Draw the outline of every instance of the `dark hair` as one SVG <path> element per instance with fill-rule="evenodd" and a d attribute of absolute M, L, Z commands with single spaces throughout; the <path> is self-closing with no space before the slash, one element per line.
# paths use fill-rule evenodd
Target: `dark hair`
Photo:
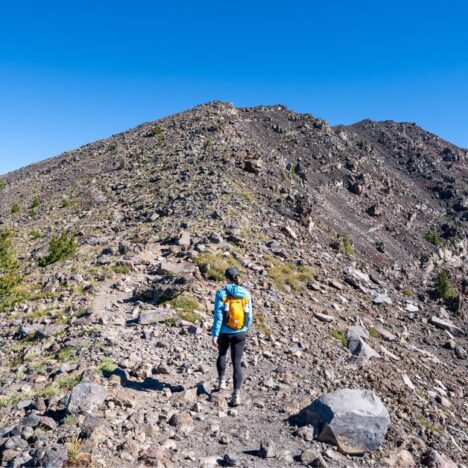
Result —
<path fill-rule="evenodd" d="M 240 285 L 240 278 L 237 274 L 236 276 L 234 276 L 231 278 L 230 278 L 236 285 Z"/>
<path fill-rule="evenodd" d="M 241 284 L 240 283 L 239 274 L 236 268 L 232 267 L 229 267 L 225 272 L 225 276 L 228 280 L 233 282 L 237 285 Z"/>

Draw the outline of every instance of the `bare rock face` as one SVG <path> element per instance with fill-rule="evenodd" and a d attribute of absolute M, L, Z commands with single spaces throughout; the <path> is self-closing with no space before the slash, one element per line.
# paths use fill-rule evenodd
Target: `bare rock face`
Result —
<path fill-rule="evenodd" d="M 310 410 L 318 416 L 322 427 L 318 437 L 320 441 L 335 443 L 341 451 L 347 454 L 360 454 L 377 449 L 382 443 L 390 421 L 389 413 L 378 396 L 372 390 L 346 389 L 341 389 L 324 396 L 314 402 Z"/>
<path fill-rule="evenodd" d="M 80 383 L 74 387 L 70 395 L 67 406 L 68 411 L 72 413 L 92 413 L 98 409 L 103 404 L 106 397 L 106 390 L 100 385 L 89 383 Z"/>

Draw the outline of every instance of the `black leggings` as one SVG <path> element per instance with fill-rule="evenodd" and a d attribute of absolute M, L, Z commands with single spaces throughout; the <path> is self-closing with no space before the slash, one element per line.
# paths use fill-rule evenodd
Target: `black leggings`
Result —
<path fill-rule="evenodd" d="M 240 333 L 224 334 L 220 334 L 218 338 L 219 354 L 217 360 L 217 365 L 218 375 L 220 379 L 224 378 L 226 366 L 226 356 L 229 346 L 231 350 L 231 356 L 233 367 L 234 390 L 239 392 L 242 381 L 242 372 L 241 365 L 242 357 L 246 340 L 246 335 L 244 331 Z"/>

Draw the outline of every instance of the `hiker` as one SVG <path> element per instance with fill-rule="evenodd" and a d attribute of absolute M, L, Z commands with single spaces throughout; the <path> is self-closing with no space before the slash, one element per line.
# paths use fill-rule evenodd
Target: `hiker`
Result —
<path fill-rule="evenodd" d="M 246 340 L 246 333 L 252 321 L 252 302 L 249 291 L 240 285 L 239 274 L 236 268 L 231 267 L 225 271 L 225 275 L 227 282 L 226 286 L 216 292 L 214 310 L 214 320 L 212 328 L 213 345 L 218 348 L 219 353 L 217 360 L 218 382 L 218 390 L 226 389 L 225 373 L 226 365 L 226 354 L 230 347 L 233 367 L 233 381 L 234 385 L 231 403 L 232 407 L 240 405 L 240 391 L 242 380 L 242 375 L 241 362 Z"/>

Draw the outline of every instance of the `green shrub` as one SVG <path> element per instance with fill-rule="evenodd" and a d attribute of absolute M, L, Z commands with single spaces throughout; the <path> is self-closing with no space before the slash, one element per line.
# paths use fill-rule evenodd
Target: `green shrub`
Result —
<path fill-rule="evenodd" d="M 132 270 L 130 266 L 125 264 L 115 264 L 111 266 L 112 271 L 113 271 L 118 274 L 129 274 Z"/>
<path fill-rule="evenodd" d="M 200 320 L 200 316 L 193 311 L 198 310 L 199 306 L 198 301 L 194 297 L 188 296 L 179 296 L 167 302 L 172 308 L 177 310 L 177 317 L 190 322 L 194 323 L 199 320 Z"/>
<path fill-rule="evenodd" d="M 43 237 L 43 235 L 40 231 L 36 229 L 32 229 L 29 233 L 31 239 L 34 240 L 39 239 Z"/>
<path fill-rule="evenodd" d="M 31 208 L 36 208 L 40 206 L 41 202 L 41 201 L 39 197 L 35 197 L 32 202 Z"/>
<path fill-rule="evenodd" d="M 448 275 L 446 271 L 441 271 L 438 275 L 436 280 L 434 289 L 437 296 L 446 300 L 453 298 L 457 295 L 454 289 L 449 280 Z"/>
<path fill-rule="evenodd" d="M 293 263 L 285 263 L 271 256 L 269 259 L 272 265 L 267 270 L 267 274 L 271 279 L 274 285 L 281 290 L 285 290 L 287 284 L 293 291 L 298 291 L 304 283 L 314 278 L 317 272 L 312 267 L 305 265 L 300 265 Z"/>
<path fill-rule="evenodd" d="M 107 149 L 108 152 L 111 152 L 117 149 L 118 146 L 117 143 L 113 142 L 115 143 L 111 143 Z"/>
<path fill-rule="evenodd" d="M 199 253 L 194 259 L 195 264 L 200 265 L 207 265 L 207 271 L 206 276 L 210 279 L 216 281 L 222 281 L 225 279 L 224 274 L 225 270 L 230 267 L 236 267 L 240 272 L 240 267 L 239 263 L 235 259 L 231 257 L 227 257 L 210 253 Z"/>
<path fill-rule="evenodd" d="M 436 246 L 439 246 L 441 243 L 441 241 L 438 235 L 434 231 L 430 230 L 428 230 L 424 237 L 425 240 Z"/>
<path fill-rule="evenodd" d="M 206 139 L 204 143 L 203 148 L 207 149 L 213 146 L 213 143 L 211 139 Z"/>
<path fill-rule="evenodd" d="M 68 199 L 63 199 L 62 204 L 62 208 L 65 208 L 70 206 L 71 205 L 71 201 Z"/>
<path fill-rule="evenodd" d="M 110 373 L 114 372 L 118 367 L 113 360 L 109 358 L 104 358 L 101 362 L 98 369 L 99 370 L 101 374 Z"/>
<path fill-rule="evenodd" d="M 154 125 L 145 135 L 147 137 L 153 137 L 159 135 L 160 135 L 163 133 L 163 129 L 158 125 Z"/>
<path fill-rule="evenodd" d="M 9 302 L 16 297 L 17 292 L 16 288 L 21 283 L 22 279 L 19 273 L 19 266 L 12 240 L 14 236 L 13 230 L 7 229 L 0 231 L 0 306 L 8 306 Z"/>
<path fill-rule="evenodd" d="M 270 338 L 271 336 L 271 331 L 268 327 L 265 322 L 265 318 L 262 312 L 261 312 L 254 314 L 254 321 L 260 330 L 265 336 L 265 337 Z"/>
<path fill-rule="evenodd" d="M 125 161 L 124 159 L 120 159 L 118 166 L 118 170 L 123 170 L 125 167 Z"/>
<path fill-rule="evenodd" d="M 59 388 L 58 387 L 54 385 L 50 385 L 40 390 L 39 395 L 43 397 L 44 398 L 48 398 L 59 394 L 60 392 Z"/>
<path fill-rule="evenodd" d="M 80 383 L 82 376 L 81 372 L 76 374 L 69 375 L 61 377 L 60 377 L 57 381 L 59 388 L 69 389 L 70 390 L 71 389 L 75 386 Z"/>
<path fill-rule="evenodd" d="M 33 209 L 30 210 L 29 215 L 32 217 L 36 217 L 38 214 L 37 210 L 33 208 Z"/>
<path fill-rule="evenodd" d="M 345 330 L 340 329 L 336 329 L 331 331 L 330 330 L 330 335 L 335 339 L 341 343 L 343 347 L 347 347 L 347 342 L 346 334 Z"/>
<path fill-rule="evenodd" d="M 367 329 L 370 336 L 377 339 L 380 338 L 380 334 L 375 327 L 371 326 L 370 325 Z"/>
<path fill-rule="evenodd" d="M 47 254 L 39 260 L 39 266 L 44 267 L 54 263 L 71 257 L 76 251 L 77 246 L 77 242 L 75 238 L 73 233 L 69 233 L 64 231 L 58 236 L 52 236 L 49 245 L 49 249 Z"/>
<path fill-rule="evenodd" d="M 0 190 L 6 187 L 6 182 L 4 180 L 0 180 Z"/>
<path fill-rule="evenodd" d="M 403 295 L 407 297 L 412 297 L 413 295 L 413 294 L 410 290 L 406 289 L 403 289 L 402 292 Z"/>
<path fill-rule="evenodd" d="M 347 255 L 352 256 L 354 252 L 352 244 L 348 234 L 345 234 L 342 241 L 343 247 L 344 250 Z"/>
<path fill-rule="evenodd" d="M 10 210 L 12 214 L 15 214 L 19 212 L 21 208 L 19 204 L 20 203 L 15 203 L 11 206 L 11 210 Z"/>

